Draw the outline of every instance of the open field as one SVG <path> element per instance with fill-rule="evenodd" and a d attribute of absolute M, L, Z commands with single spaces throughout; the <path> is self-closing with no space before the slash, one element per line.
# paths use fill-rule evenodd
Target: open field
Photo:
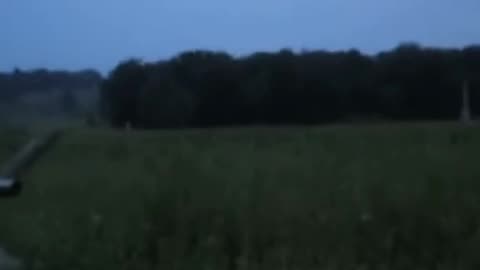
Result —
<path fill-rule="evenodd" d="M 480 127 L 464 128 L 447 124 L 404 124 L 363 127 L 221 129 L 124 133 L 105 130 L 70 130 L 34 167 L 26 176 L 24 193 L 17 199 L 0 199 L 0 242 L 25 261 L 31 269 L 250 269 L 375 269 L 445 269 L 478 269 L 480 262 L 477 251 L 480 247 Z M 4 146 L 16 144 L 10 135 L 0 133 L 0 158 L 9 153 Z"/>
<path fill-rule="evenodd" d="M 0 129 L 0 164 L 3 162 L 18 150 L 21 145 L 27 142 L 28 138 L 29 132 L 24 130 L 14 129 Z"/>

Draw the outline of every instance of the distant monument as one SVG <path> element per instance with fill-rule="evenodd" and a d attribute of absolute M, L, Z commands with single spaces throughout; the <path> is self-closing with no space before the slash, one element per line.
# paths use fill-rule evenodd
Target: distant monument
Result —
<path fill-rule="evenodd" d="M 464 80 L 462 88 L 462 105 L 460 117 L 460 121 L 465 124 L 467 124 L 471 123 L 472 118 L 471 120 L 470 100 L 470 96 L 469 85 L 467 80 Z"/>

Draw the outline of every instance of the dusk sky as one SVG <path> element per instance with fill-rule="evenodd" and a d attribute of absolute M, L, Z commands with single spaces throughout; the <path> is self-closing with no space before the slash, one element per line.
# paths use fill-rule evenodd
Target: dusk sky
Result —
<path fill-rule="evenodd" d="M 9 71 L 16 67 L 27 69 L 43 67 L 54 69 L 73 69 L 94 68 L 104 72 L 111 70 L 119 61 L 132 57 L 136 57 L 149 61 L 167 58 L 187 49 L 201 49 L 224 50 L 237 56 L 261 50 L 268 51 L 284 48 L 301 49 L 321 49 L 336 50 L 356 48 L 367 54 L 389 49 L 405 41 L 414 41 L 426 46 L 457 47 L 480 43 L 480 0 L 245 0 L 239 1 L 221 0 L 53 0 L 0 0 L 0 71 Z"/>

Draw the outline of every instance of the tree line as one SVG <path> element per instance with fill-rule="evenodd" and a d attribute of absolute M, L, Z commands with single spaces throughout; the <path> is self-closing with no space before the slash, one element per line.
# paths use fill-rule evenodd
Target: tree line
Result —
<path fill-rule="evenodd" d="M 102 75 L 97 71 L 90 69 L 74 72 L 50 70 L 45 69 L 25 70 L 16 69 L 11 72 L 0 73 L 0 101 L 13 101 L 19 97 L 27 93 L 38 92 L 47 92 L 51 90 L 65 89 L 72 90 L 92 89 L 98 86 L 102 79 Z"/>
<path fill-rule="evenodd" d="M 372 55 L 363 54 L 357 50 L 339 51 L 304 51 L 296 53 L 286 48 L 276 52 L 260 52 L 236 58 L 224 52 L 199 50 L 183 52 L 168 60 L 146 63 L 136 59 L 128 59 L 118 64 L 103 81 L 101 87 L 101 107 L 103 113 L 113 126 L 120 127 L 128 123 L 137 128 L 168 128 L 263 124 L 267 125 L 284 124 L 315 124 L 342 121 L 369 121 L 374 119 L 389 120 L 451 119 L 458 118 L 461 108 L 462 83 L 467 82 L 471 90 L 471 105 L 474 113 L 479 113 L 480 106 L 480 46 L 470 46 L 460 49 L 452 49 L 423 47 L 414 43 L 404 43 L 391 50 Z"/>

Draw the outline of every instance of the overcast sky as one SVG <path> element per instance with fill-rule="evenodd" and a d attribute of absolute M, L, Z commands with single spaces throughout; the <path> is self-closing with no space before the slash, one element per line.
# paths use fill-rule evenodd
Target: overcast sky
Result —
<path fill-rule="evenodd" d="M 368 53 L 389 49 L 404 41 L 415 41 L 427 46 L 458 47 L 480 42 L 480 0 L 13 0 L 12 0 L 0 0 L 0 70 L 8 71 L 15 67 L 26 69 L 42 67 L 73 70 L 92 67 L 104 72 L 110 70 L 121 60 L 131 57 L 138 57 L 148 61 L 166 58 L 186 49 L 205 49 L 224 50 L 236 55 L 262 50 L 277 50 L 281 48 L 334 50 L 356 48 Z"/>

